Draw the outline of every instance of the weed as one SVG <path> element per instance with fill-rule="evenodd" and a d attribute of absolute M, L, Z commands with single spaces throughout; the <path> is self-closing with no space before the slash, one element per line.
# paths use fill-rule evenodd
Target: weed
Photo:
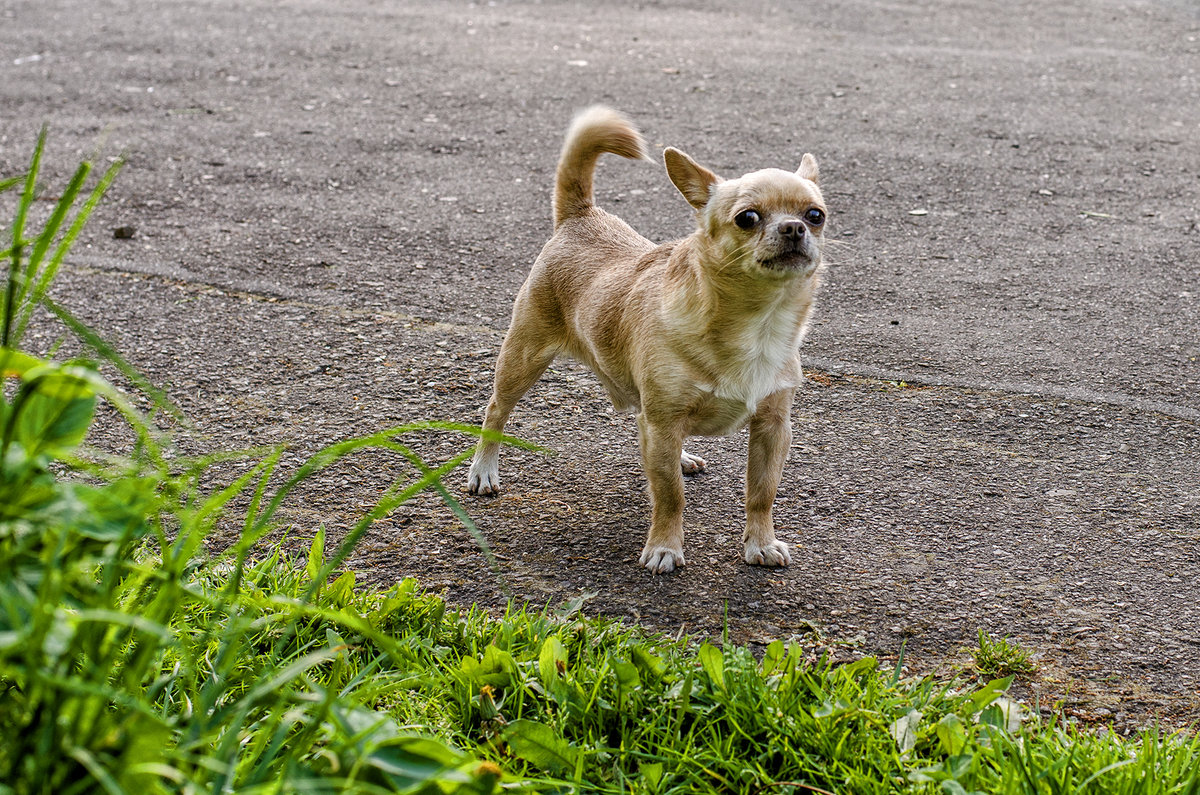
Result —
<path fill-rule="evenodd" d="M 1013 675 L 1026 675 L 1032 673 L 1036 668 L 1029 651 L 1015 641 L 1009 641 L 1008 636 L 995 640 L 981 629 L 978 632 L 978 646 L 974 653 L 974 668 L 981 676 L 990 677 Z"/>

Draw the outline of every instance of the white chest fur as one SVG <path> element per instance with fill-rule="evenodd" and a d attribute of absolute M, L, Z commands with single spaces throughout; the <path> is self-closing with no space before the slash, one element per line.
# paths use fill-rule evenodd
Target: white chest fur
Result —
<path fill-rule="evenodd" d="M 793 365 L 800 343 L 803 325 L 798 311 L 781 310 L 767 313 L 745 324 L 731 340 L 728 352 L 733 354 L 722 369 L 720 381 L 714 385 L 713 395 L 743 403 L 748 411 L 753 412 L 763 398 L 782 389 L 798 385 L 798 373 Z"/>
<path fill-rule="evenodd" d="M 802 335 L 806 308 L 790 303 L 772 307 L 743 321 L 738 328 L 732 330 L 723 347 L 725 360 L 719 364 L 720 378 L 713 386 L 713 396 L 743 403 L 749 411 L 753 412 L 761 400 L 780 389 L 799 385 L 799 373 L 794 363 Z"/>

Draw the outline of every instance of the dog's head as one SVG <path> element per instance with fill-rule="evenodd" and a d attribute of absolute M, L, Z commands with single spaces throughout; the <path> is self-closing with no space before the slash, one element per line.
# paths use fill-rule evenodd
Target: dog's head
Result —
<path fill-rule="evenodd" d="M 672 182 L 698 213 L 699 228 L 710 255 L 707 264 L 725 271 L 730 268 L 782 278 L 813 275 L 821 262 L 826 209 L 818 184 L 818 166 L 814 155 L 805 154 L 795 173 L 777 169 L 755 171 L 736 179 L 724 180 L 679 150 L 667 148 L 664 153 L 666 169 Z"/>

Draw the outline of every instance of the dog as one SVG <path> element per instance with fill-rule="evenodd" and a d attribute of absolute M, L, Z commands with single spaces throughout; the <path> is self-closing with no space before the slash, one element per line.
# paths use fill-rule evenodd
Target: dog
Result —
<path fill-rule="evenodd" d="M 675 148 L 664 149 L 667 177 L 696 211 L 697 229 L 687 238 L 656 245 L 593 203 L 593 174 L 601 153 L 648 160 L 644 140 L 625 115 L 597 105 L 578 114 L 569 128 L 557 167 L 553 199 L 554 232 L 536 260 L 514 303 L 511 323 L 501 347 L 483 428 L 501 433 L 514 406 L 556 357 L 567 354 L 589 365 L 618 410 L 636 410 L 641 457 L 651 496 L 651 524 L 639 562 L 656 574 L 684 565 L 682 513 L 684 505 L 683 475 L 703 471 L 706 462 L 682 448 L 686 437 L 726 435 L 750 425 L 745 497 L 744 559 L 747 563 L 773 567 L 791 564 L 789 546 L 775 537 L 772 508 L 792 439 L 790 413 L 795 391 L 803 380 L 798 354 L 821 271 L 827 211 L 818 183 L 818 161 L 805 153 L 796 172 L 770 168 L 725 180 Z M 468 472 L 468 493 L 486 495 L 498 492 L 498 442 L 481 438 Z"/>

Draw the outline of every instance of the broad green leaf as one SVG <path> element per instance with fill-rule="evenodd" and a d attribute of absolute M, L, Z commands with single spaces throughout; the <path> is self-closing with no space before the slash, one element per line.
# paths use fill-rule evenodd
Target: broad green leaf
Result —
<path fill-rule="evenodd" d="M 328 647 L 334 651 L 343 652 L 349 645 L 343 636 L 332 627 L 326 627 L 326 642 Z"/>
<path fill-rule="evenodd" d="M 82 536 L 103 541 L 115 541 L 145 536 L 152 529 L 145 516 L 152 510 L 153 486 L 144 479 L 131 479 L 112 483 L 105 487 L 96 487 L 80 484 L 61 484 L 58 490 L 60 508 L 70 508 L 60 519 Z"/>
<path fill-rule="evenodd" d="M 552 635 L 543 642 L 539 656 L 539 673 L 544 684 L 549 684 L 562 676 L 568 661 L 568 655 L 566 650 L 557 635 Z"/>
<path fill-rule="evenodd" d="M 511 654 L 500 649 L 493 644 L 486 648 L 481 658 L 477 660 L 471 657 L 464 657 L 460 664 L 460 670 L 469 682 L 478 687 L 486 684 L 495 687 L 506 687 L 510 685 L 516 672 L 516 666 Z"/>
<path fill-rule="evenodd" d="M 639 768 L 642 778 L 650 792 L 657 792 L 663 776 L 664 768 L 663 763 L 642 763 Z"/>
<path fill-rule="evenodd" d="M 968 774 L 973 760 L 973 755 L 969 754 L 957 754 L 949 757 L 946 762 L 946 769 L 951 776 L 956 779 L 962 779 Z"/>
<path fill-rule="evenodd" d="M 1000 679 L 992 680 L 979 691 L 971 696 L 971 714 L 977 714 L 993 702 L 1002 694 L 1008 690 L 1013 681 L 1013 675 Z"/>
<path fill-rule="evenodd" d="M 10 376 L 20 376 L 31 369 L 44 364 L 41 360 L 17 350 L 9 348 L 0 348 L 0 377 Z"/>
<path fill-rule="evenodd" d="M 550 726 L 525 719 L 518 719 L 511 722 L 504 731 L 503 738 L 513 754 L 553 774 L 567 774 L 574 771 L 579 757 L 579 750 L 570 744 L 555 730 Z"/>
<path fill-rule="evenodd" d="M 910 709 L 907 713 L 896 720 L 889 727 L 889 732 L 896 742 L 902 756 L 908 753 L 915 747 L 917 740 L 917 730 L 923 714 L 918 710 Z"/>
<path fill-rule="evenodd" d="M 778 670 L 784 659 L 785 651 L 785 647 L 782 641 L 776 639 L 769 644 L 765 651 L 762 662 L 762 671 L 764 675 L 769 675 Z"/>
<path fill-rule="evenodd" d="M 936 725 L 936 731 L 941 747 L 942 752 L 952 756 L 960 753 L 967 742 L 967 733 L 964 725 L 957 715 L 950 713 L 942 718 Z"/>
<path fill-rule="evenodd" d="M 322 524 L 318 529 L 309 550 L 306 567 L 306 574 L 310 581 L 317 577 L 324 563 L 325 558 L 324 554 L 325 534 L 324 526 Z"/>
<path fill-rule="evenodd" d="M 645 680 L 656 682 L 660 681 L 666 670 L 666 663 L 643 646 L 635 645 L 630 650 L 632 661 L 637 667 Z"/>
<path fill-rule="evenodd" d="M 326 596 L 330 603 L 339 606 L 345 606 L 353 599 L 356 580 L 356 575 L 351 571 L 345 571 L 327 587 Z"/>
<path fill-rule="evenodd" d="M 1010 735 L 1018 732 L 1025 717 L 1024 708 L 1017 702 L 1003 696 L 999 696 L 990 704 L 982 710 L 979 716 L 979 722 Z"/>
<path fill-rule="evenodd" d="M 562 620 L 566 620 L 571 618 L 581 611 L 584 604 L 597 596 L 599 592 L 596 591 L 582 592 L 580 595 L 569 600 L 553 612 Z"/>
<path fill-rule="evenodd" d="M 461 781 L 466 780 L 466 776 L 452 769 L 466 760 L 465 756 L 437 739 L 417 736 L 404 736 L 389 740 L 371 749 L 365 756 L 365 763 L 386 774 L 393 784 L 403 788 L 417 787 L 423 784 L 449 779 Z"/>
<path fill-rule="evenodd" d="M 622 691 L 628 692 L 640 687 L 641 683 L 637 667 L 631 663 L 612 656 L 610 656 L 609 663 L 616 675 L 618 686 Z"/>
<path fill-rule="evenodd" d="M 707 643 L 703 643 L 698 650 L 697 655 L 703 669 L 715 687 L 723 691 L 726 689 L 724 674 L 724 664 L 722 651 Z"/>
<path fill-rule="evenodd" d="M 449 791 L 456 791 L 456 785 L 471 781 L 471 776 L 461 769 L 462 765 L 471 761 L 469 756 L 434 737 L 412 734 L 397 734 L 397 728 L 388 716 L 358 708 L 349 713 L 341 713 L 335 709 L 335 714 L 347 735 L 366 739 L 366 747 L 361 756 L 361 764 L 376 770 L 398 791 L 440 791 L 440 785 L 450 785 Z"/>
<path fill-rule="evenodd" d="M 556 703 L 563 706 L 571 705 L 581 709 L 585 701 L 585 695 L 580 685 L 574 681 L 570 681 L 566 675 L 569 654 L 557 636 L 550 636 L 543 642 L 538 661 L 539 673 L 543 686 Z"/>
<path fill-rule="evenodd" d="M 967 791 L 957 780 L 949 779 L 942 782 L 941 789 L 945 795 L 968 795 Z"/>
<path fill-rule="evenodd" d="M 75 448 L 84 439 L 90 426 L 96 403 L 95 394 L 86 380 L 75 373 L 49 365 L 26 370 L 21 391 L 12 405 L 13 436 L 25 449 L 30 456 L 46 455 L 59 456 Z"/>
<path fill-rule="evenodd" d="M 693 689 L 693 671 L 689 669 L 682 680 L 675 681 L 663 695 L 664 701 L 677 701 L 676 714 L 676 719 L 681 720 L 683 715 L 692 710 L 691 703 L 691 696 Z"/>

